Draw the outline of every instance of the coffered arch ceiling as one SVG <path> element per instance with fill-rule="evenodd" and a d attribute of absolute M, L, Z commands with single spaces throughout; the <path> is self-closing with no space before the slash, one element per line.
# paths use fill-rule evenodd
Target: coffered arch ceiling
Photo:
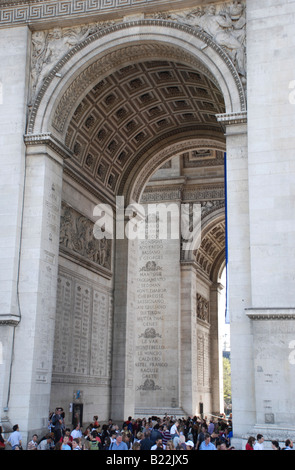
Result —
<path fill-rule="evenodd" d="M 122 181 L 126 180 L 131 169 L 139 159 L 143 160 L 150 150 L 165 145 L 166 141 L 174 140 L 174 142 L 191 138 L 217 136 L 220 141 L 224 140 L 224 133 L 215 116 L 226 111 L 222 93 L 214 82 L 204 73 L 193 66 L 184 64 L 177 61 L 160 58 L 143 60 L 127 65 L 122 65 L 108 75 L 98 81 L 77 106 L 68 125 L 65 143 L 72 152 L 72 158 L 65 161 L 65 171 L 99 192 L 109 200 L 119 193 Z"/>
<path fill-rule="evenodd" d="M 218 274 L 221 269 L 225 265 L 226 239 L 225 219 L 223 215 L 221 218 L 217 218 L 214 224 L 206 232 L 203 236 L 201 243 L 198 249 L 194 251 L 194 255 L 196 263 L 207 276 L 210 279 L 216 282 L 218 278 Z"/>

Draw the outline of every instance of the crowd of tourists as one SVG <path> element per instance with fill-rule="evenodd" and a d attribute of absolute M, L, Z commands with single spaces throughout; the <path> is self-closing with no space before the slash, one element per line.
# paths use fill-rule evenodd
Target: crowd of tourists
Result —
<path fill-rule="evenodd" d="M 48 427 L 48 433 L 40 438 L 38 435 L 34 434 L 26 446 L 26 450 L 122 450 L 166 451 L 217 450 L 236 450 L 231 444 L 232 435 L 232 421 L 222 416 L 209 419 L 197 417 L 178 418 L 166 415 L 162 418 L 155 416 L 149 418 L 137 419 L 130 417 L 120 426 L 110 419 L 108 423 L 100 424 L 98 416 L 94 416 L 92 421 L 84 430 L 78 421 L 71 429 L 65 426 L 65 415 L 62 408 L 58 408 L 49 416 Z M 0 426 L 0 448 L 8 450 L 23 450 L 22 443 L 22 437 L 18 425 L 14 425 L 12 432 L 6 441 L 2 436 L 2 431 Z M 256 437 L 250 436 L 244 450 L 264 450 L 264 437 L 260 433 Z M 271 446 L 273 450 L 293 450 L 293 442 L 288 439 L 282 449 L 277 441 L 272 441 Z"/>

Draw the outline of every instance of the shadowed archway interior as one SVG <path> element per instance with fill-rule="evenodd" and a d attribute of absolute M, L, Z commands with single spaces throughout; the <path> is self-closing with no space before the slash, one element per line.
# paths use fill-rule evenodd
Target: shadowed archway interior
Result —
<path fill-rule="evenodd" d="M 70 367 L 73 377 L 83 383 L 86 379 L 98 386 L 108 386 L 111 399 L 110 410 L 114 416 L 122 414 L 122 406 L 133 407 L 133 413 L 149 413 L 163 406 L 162 393 L 168 383 L 167 410 L 172 407 L 175 413 L 195 412 L 202 395 L 207 409 L 218 409 L 217 387 L 212 393 L 211 382 L 213 375 L 220 375 L 215 354 L 210 370 L 206 368 L 206 356 L 212 340 L 218 334 L 216 329 L 218 310 L 215 292 L 211 289 L 215 282 L 214 274 L 224 262 L 224 159 L 225 141 L 224 130 L 215 116 L 225 113 L 225 104 L 222 92 L 202 67 L 186 64 L 172 58 L 160 58 L 139 59 L 131 64 L 121 59 L 117 69 L 100 77 L 75 108 L 65 133 L 65 144 L 72 156 L 64 161 L 64 194 L 63 229 L 67 230 L 67 214 L 83 232 L 81 223 L 90 226 L 83 216 L 90 210 L 85 198 L 86 193 L 94 200 L 116 206 L 116 196 L 135 194 L 138 202 L 145 204 L 162 201 L 192 204 L 200 204 L 204 223 L 210 222 L 200 247 L 185 260 L 181 251 L 181 242 L 162 242 L 157 260 L 155 249 L 146 244 L 146 261 L 141 255 L 142 246 L 131 248 L 125 239 L 108 244 L 108 264 L 102 264 L 101 258 L 92 256 L 93 246 L 86 236 L 82 235 L 85 244 L 83 253 L 74 242 L 60 249 L 60 284 L 78 285 L 71 263 L 79 261 L 88 271 L 82 273 L 88 285 L 106 284 L 108 292 L 104 299 L 112 297 L 113 316 L 102 318 L 109 326 L 108 334 L 101 338 L 100 347 L 109 351 L 107 372 L 97 363 L 95 367 L 85 352 L 85 365 L 83 369 Z M 188 371 L 183 383 L 191 383 L 193 392 L 186 393 L 172 369 L 179 359 L 187 354 L 183 350 L 190 333 L 185 331 L 188 322 L 193 322 L 192 340 L 189 349 L 193 364 L 198 359 L 198 371 Z M 169 322 L 158 304 L 147 310 L 140 307 L 151 297 L 150 288 L 159 289 L 162 301 L 170 311 Z M 57 394 L 64 375 L 59 355 L 54 360 L 54 389 Z M 148 259 L 161 270 L 162 275 L 153 287 L 145 280 L 150 276 Z M 89 342 L 81 332 L 73 342 L 76 348 L 85 351 L 96 343 L 93 336 Z M 159 341 L 159 355 L 139 354 L 150 341 Z M 59 292 L 58 316 L 62 322 L 64 300 Z M 95 303 L 89 308 L 92 314 L 100 315 L 99 304 Z M 71 305 L 79 312 L 81 302 L 72 296 Z M 189 289 L 189 295 L 182 299 L 180 289 Z M 183 277 L 186 270 L 190 270 L 190 284 Z M 84 295 L 91 296 L 92 288 L 87 287 Z M 122 386 L 126 399 L 126 404 L 121 400 Z M 210 318 L 204 313 L 211 304 Z M 169 337 L 175 338 L 174 346 L 169 344 Z M 71 186 L 77 191 L 73 199 Z M 135 266 L 144 263 L 137 272 Z M 81 255 L 88 258 L 82 262 Z M 191 297 L 191 305 L 186 304 Z M 146 410 L 140 406 L 146 404 Z M 123 380 L 122 371 L 126 374 Z"/>
<path fill-rule="evenodd" d="M 126 177 L 126 172 L 137 158 L 157 143 L 162 143 L 170 136 L 185 133 L 192 136 L 216 133 L 223 135 L 221 127 L 216 119 L 216 115 L 225 112 L 222 92 L 202 73 L 182 64 L 160 59 L 137 63 L 123 67 L 98 82 L 77 107 L 68 126 L 65 143 L 73 151 L 73 157 L 65 162 L 65 172 L 79 176 L 84 183 L 88 182 L 93 188 L 99 187 L 101 195 L 111 201 L 117 193 L 120 183 Z"/>

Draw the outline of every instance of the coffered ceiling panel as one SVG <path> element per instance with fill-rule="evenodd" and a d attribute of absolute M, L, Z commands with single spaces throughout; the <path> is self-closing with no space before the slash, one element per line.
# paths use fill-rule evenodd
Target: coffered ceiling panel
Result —
<path fill-rule="evenodd" d="M 115 196 L 120 177 L 135 155 L 152 146 L 155 141 L 170 134 L 184 132 L 188 129 L 222 132 L 215 115 L 225 112 L 222 94 L 216 86 L 203 74 L 184 65 L 164 60 L 153 60 L 125 66 L 97 83 L 75 110 L 67 131 L 66 145 L 73 151 L 73 158 L 67 162 L 68 167 L 76 168 L 93 184 L 97 183 Z"/>

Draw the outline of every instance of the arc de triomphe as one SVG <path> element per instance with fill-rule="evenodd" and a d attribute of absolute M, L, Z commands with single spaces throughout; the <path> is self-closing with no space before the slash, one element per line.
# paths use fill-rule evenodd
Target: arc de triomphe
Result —
<path fill-rule="evenodd" d="M 1 225 L 0 380 L 1 422 L 5 430 L 17 422 L 26 436 L 46 428 L 49 411 L 63 405 L 70 423 L 72 406 L 83 405 L 83 416 L 86 422 L 97 412 L 102 420 L 123 421 L 126 417 L 159 414 L 188 415 L 218 413 L 223 410 L 220 332 L 224 314 L 221 304 L 221 276 L 226 265 L 231 339 L 231 368 L 234 434 L 237 441 L 261 431 L 267 439 L 285 439 L 294 433 L 295 276 L 294 109 L 294 2 L 269 1 L 111 0 L 45 0 L 19 1 L 1 0 L 0 5 L 0 70 Z M 200 241 L 185 251 L 181 237 L 148 240 L 127 236 L 127 227 L 136 210 L 145 221 L 145 209 L 161 205 L 177 211 L 169 218 L 171 226 L 183 207 L 200 209 L 201 231 Z M 101 238 L 93 236 L 97 221 L 108 212 L 114 223 Z M 157 230 L 157 217 L 148 227 Z"/>

